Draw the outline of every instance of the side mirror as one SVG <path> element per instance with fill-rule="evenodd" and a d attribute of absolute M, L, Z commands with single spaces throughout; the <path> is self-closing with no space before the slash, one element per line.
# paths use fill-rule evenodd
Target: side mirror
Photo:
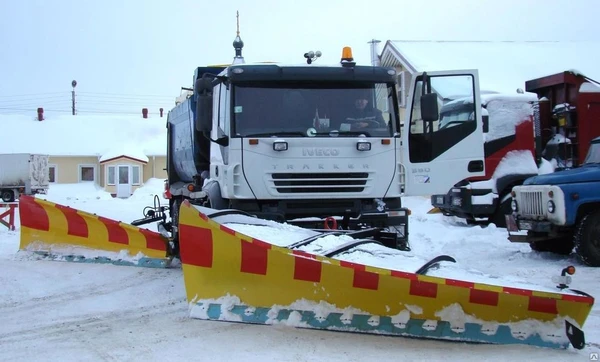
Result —
<path fill-rule="evenodd" d="M 212 80 L 204 77 L 197 80 L 195 86 L 195 92 L 198 96 L 196 105 L 195 126 L 196 130 L 209 135 L 212 130 L 212 111 L 213 107 L 212 84 Z"/>
<path fill-rule="evenodd" d="M 439 120 L 438 97 L 437 93 L 428 93 L 427 94 L 423 94 L 420 98 L 421 118 L 426 122 L 433 122 Z"/>
<path fill-rule="evenodd" d="M 489 116 L 487 115 L 483 115 L 482 118 L 483 126 L 482 131 L 483 129 L 483 133 L 488 133 L 489 131 Z"/>

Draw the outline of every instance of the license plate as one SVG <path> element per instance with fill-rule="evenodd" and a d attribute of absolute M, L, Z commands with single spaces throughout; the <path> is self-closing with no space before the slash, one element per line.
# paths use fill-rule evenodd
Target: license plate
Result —
<path fill-rule="evenodd" d="M 531 230 L 533 227 L 532 223 L 528 221 L 520 221 L 519 224 L 519 228 L 522 230 Z"/>
<path fill-rule="evenodd" d="M 511 232 L 515 232 L 519 231 L 514 216 L 511 214 L 507 215 L 505 215 L 506 226 L 508 231 Z"/>
<path fill-rule="evenodd" d="M 442 196 L 437 196 L 436 199 L 436 203 L 440 205 L 443 205 L 444 203 L 444 197 Z"/>

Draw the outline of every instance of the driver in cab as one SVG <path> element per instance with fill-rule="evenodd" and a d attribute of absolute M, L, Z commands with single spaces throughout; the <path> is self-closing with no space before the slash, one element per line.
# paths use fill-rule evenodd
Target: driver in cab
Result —
<path fill-rule="evenodd" d="M 382 113 L 379 109 L 373 107 L 370 103 L 366 94 L 362 94 L 357 97 L 354 102 L 354 107 L 350 113 L 346 118 L 345 122 L 350 124 L 353 129 L 374 128 L 385 127 L 385 122 L 383 118 Z"/>

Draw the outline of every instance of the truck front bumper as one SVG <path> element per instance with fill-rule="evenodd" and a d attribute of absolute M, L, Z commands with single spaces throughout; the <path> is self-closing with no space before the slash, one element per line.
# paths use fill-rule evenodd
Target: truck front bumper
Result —
<path fill-rule="evenodd" d="M 550 221 L 542 220 L 520 219 L 513 214 L 505 215 L 507 228 L 509 234 L 508 239 L 510 242 L 521 243 L 529 243 L 539 241 L 544 241 L 554 239 L 558 237 L 555 226 Z M 511 234 L 512 232 L 527 231 L 527 235 L 515 234 Z"/>
<path fill-rule="evenodd" d="M 495 203 L 497 199 L 494 198 L 494 203 L 490 204 L 472 204 L 472 197 L 473 193 L 471 189 L 463 188 L 452 188 L 447 194 L 443 195 L 440 194 L 431 196 L 431 203 L 433 207 L 438 207 L 445 215 L 451 215 L 467 219 L 471 219 L 483 217 L 487 217 L 493 214 L 496 208 Z M 492 190 L 476 190 L 480 193 L 492 192 Z"/>
<path fill-rule="evenodd" d="M 547 233 L 552 231 L 552 222 L 545 220 L 540 220 L 520 219 L 512 214 L 506 215 L 507 227 L 508 232 L 529 231 L 541 233 Z"/>

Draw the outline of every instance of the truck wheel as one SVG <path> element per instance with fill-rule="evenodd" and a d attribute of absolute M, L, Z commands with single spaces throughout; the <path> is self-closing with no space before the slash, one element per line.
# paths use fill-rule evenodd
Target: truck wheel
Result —
<path fill-rule="evenodd" d="M 561 238 L 550 241 L 536 242 L 531 242 L 530 245 L 531 249 L 538 252 L 550 252 L 561 255 L 570 255 L 573 249 L 573 242 L 568 238 Z"/>
<path fill-rule="evenodd" d="M 182 203 L 181 199 L 174 199 L 173 203 L 171 207 L 170 213 L 172 225 L 173 226 L 172 235 L 173 244 L 172 251 L 175 257 L 179 258 L 179 237 L 178 233 L 179 227 L 179 209 Z"/>
<path fill-rule="evenodd" d="M 575 233 L 574 241 L 575 243 L 576 251 L 581 260 L 587 265 L 595 267 L 600 267 L 600 211 L 596 211 L 585 216 L 580 222 Z"/>
<path fill-rule="evenodd" d="M 2 190 L 0 196 L 3 202 L 12 202 L 15 200 L 13 191 L 11 190 Z"/>
<path fill-rule="evenodd" d="M 497 228 L 506 228 L 506 224 L 505 215 L 512 213 L 511 204 L 512 197 L 508 194 L 504 194 L 500 199 L 501 201 L 493 215 L 489 219 L 488 221 L 495 224 Z"/>

